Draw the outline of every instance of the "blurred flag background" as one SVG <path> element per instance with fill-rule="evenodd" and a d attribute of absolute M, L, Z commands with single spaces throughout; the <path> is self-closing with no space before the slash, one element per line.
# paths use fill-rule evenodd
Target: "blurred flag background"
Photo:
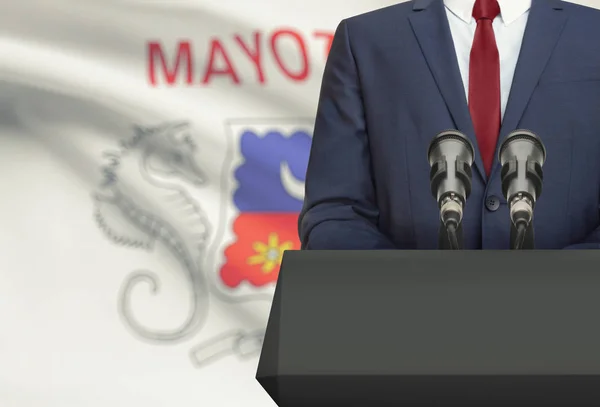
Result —
<path fill-rule="evenodd" d="M 304 180 L 321 77 L 334 30 L 342 18 L 396 3 L 388 0 L 63 0 L 3 0 L 0 5 L 0 401 L 1 407 L 188 407 L 275 406 L 254 378 L 282 251 L 298 248 L 297 219 L 303 197 Z M 600 8 L 600 0 L 579 2 Z"/>

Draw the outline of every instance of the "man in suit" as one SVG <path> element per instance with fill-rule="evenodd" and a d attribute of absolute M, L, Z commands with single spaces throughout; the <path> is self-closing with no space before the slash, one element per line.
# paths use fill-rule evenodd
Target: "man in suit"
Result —
<path fill-rule="evenodd" d="M 509 249 L 510 220 L 507 203 L 502 194 L 496 148 L 510 131 L 524 128 L 537 134 L 547 147 L 543 191 L 535 207 L 534 221 L 536 249 L 600 248 L 600 11 L 557 0 L 414 0 L 347 19 L 338 25 L 324 73 L 306 180 L 305 203 L 299 219 L 299 231 L 303 249 L 436 249 L 438 245 L 439 211 L 429 187 L 428 145 L 434 136 L 445 130 L 456 129 L 467 135 L 475 147 L 472 191 L 466 205 L 462 223 L 465 249 Z"/>

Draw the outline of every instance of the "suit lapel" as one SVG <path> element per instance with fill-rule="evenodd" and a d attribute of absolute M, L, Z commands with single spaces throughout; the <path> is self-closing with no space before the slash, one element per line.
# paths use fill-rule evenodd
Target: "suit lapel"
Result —
<path fill-rule="evenodd" d="M 567 13 L 563 11 L 562 2 L 558 0 L 533 0 L 522 44 L 518 62 L 516 68 L 509 98 L 505 112 L 498 142 L 498 147 L 506 135 L 517 128 L 532 95 L 561 34 L 567 18 Z M 501 168 L 495 155 L 492 175 Z"/>
<path fill-rule="evenodd" d="M 478 147 L 459 68 L 454 45 L 448 22 L 444 5 L 442 0 L 416 0 L 413 7 L 413 13 L 408 16 L 413 30 L 421 49 L 440 92 L 443 97 L 458 130 L 466 134 L 472 142 L 476 150 L 474 166 L 484 180 L 487 179 Z M 432 139 L 436 135 L 431 135 Z"/>

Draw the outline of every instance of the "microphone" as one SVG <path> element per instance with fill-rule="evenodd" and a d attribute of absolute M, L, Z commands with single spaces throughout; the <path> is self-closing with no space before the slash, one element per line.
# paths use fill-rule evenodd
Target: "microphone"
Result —
<path fill-rule="evenodd" d="M 501 175 L 502 191 L 509 205 L 510 218 L 516 233 L 513 244 L 513 249 L 522 249 L 526 234 L 533 218 L 535 204 L 542 192 L 543 174 L 542 168 L 546 158 L 546 150 L 540 138 L 529 130 L 517 130 L 510 133 L 501 144 L 498 154 L 499 161 L 502 166 Z M 530 243 L 533 245 L 533 238 Z"/>
<path fill-rule="evenodd" d="M 474 157 L 474 147 L 467 137 L 461 132 L 454 130 L 448 130 L 437 135 L 431 142 L 428 149 L 428 159 L 430 166 L 430 184 L 432 194 L 437 201 L 440 211 L 440 218 L 448 236 L 451 248 L 455 250 L 460 249 L 460 245 L 458 241 L 457 230 L 462 220 L 464 207 L 471 192 L 472 173 L 471 168 Z M 440 229 L 440 242 L 442 237 Z"/>

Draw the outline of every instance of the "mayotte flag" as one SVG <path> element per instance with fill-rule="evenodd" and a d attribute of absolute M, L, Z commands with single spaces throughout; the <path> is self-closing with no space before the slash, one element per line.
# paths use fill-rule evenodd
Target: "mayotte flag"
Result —
<path fill-rule="evenodd" d="M 304 125 L 241 126 L 234 139 L 239 147 L 239 165 L 234 171 L 234 178 L 237 186 L 233 194 L 233 202 L 237 210 L 237 215 L 233 221 L 234 242 L 225 249 L 225 262 L 221 269 L 221 278 L 225 285 L 233 288 L 245 281 L 256 287 L 276 282 L 284 250 L 296 250 L 300 248 L 298 236 L 298 215 L 301 209 L 304 191 L 304 181 L 312 136 L 308 126 Z"/>

